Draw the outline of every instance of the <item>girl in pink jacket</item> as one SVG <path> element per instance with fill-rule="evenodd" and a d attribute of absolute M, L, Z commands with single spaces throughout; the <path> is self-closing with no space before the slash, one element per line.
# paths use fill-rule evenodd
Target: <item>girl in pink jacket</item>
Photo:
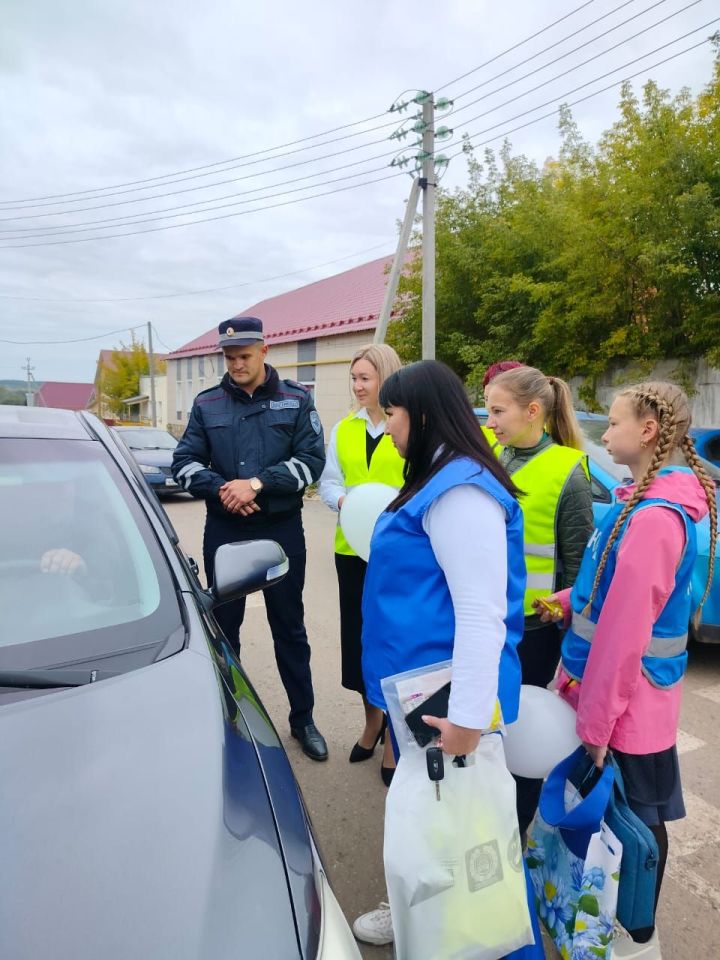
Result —
<path fill-rule="evenodd" d="M 598 768 L 611 748 L 623 776 L 630 807 L 653 830 L 659 849 L 656 906 L 669 846 L 665 822 L 685 816 L 676 747 L 682 682 L 687 660 L 687 626 L 692 617 L 690 590 L 693 562 L 696 554 L 695 523 L 710 512 L 711 531 L 708 579 L 701 606 L 708 594 L 712 577 L 717 534 L 717 506 L 715 484 L 704 470 L 689 435 L 690 411 L 684 391 L 669 383 L 649 382 L 619 392 L 611 405 L 608 429 L 601 440 L 615 461 L 629 466 L 634 482 L 617 490 L 617 504 L 590 539 L 575 586 L 546 599 L 562 604 L 563 615 L 538 608 L 544 620 L 564 618 L 567 627 L 557 685 L 560 693 L 577 711 L 577 732 Z M 613 945 L 613 956 L 660 960 L 660 951 L 655 928 L 634 930 Z M 687 466 L 675 466 L 679 457 Z"/>

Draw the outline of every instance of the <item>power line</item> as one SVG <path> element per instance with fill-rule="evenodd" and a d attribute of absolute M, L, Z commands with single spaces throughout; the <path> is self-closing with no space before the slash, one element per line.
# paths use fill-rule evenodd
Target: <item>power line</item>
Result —
<path fill-rule="evenodd" d="M 0 201 L 0 209 L 7 204 L 32 204 L 36 201 L 59 200 L 90 194 L 103 194 L 107 191 L 154 182 L 193 173 L 252 158 L 322 137 L 341 130 L 378 119 L 386 114 L 380 113 L 362 120 L 353 122 L 322 132 L 272 147 L 220 161 L 153 177 L 116 184 L 101 188 L 94 188 L 66 193 L 37 197 Z M 394 125 L 395 120 L 367 130 L 334 139 L 326 142 L 333 143 L 354 136 L 359 136 L 374 130 Z M 304 149 L 313 149 L 324 144 L 318 144 Z M 269 157 L 270 161 L 277 157 Z M 299 150 L 290 152 L 303 152 Z M 279 154 L 283 156 L 289 154 Z"/>
<path fill-rule="evenodd" d="M 4 233 L 19 232 L 25 233 L 47 229 L 53 230 L 97 224 L 105 224 L 142 217 L 200 206 L 204 207 L 208 204 L 260 192 L 304 180 L 314 179 L 328 174 L 393 156 L 398 151 L 394 150 L 339 166 L 301 177 L 297 177 L 256 188 L 227 195 L 190 203 L 111 218 L 98 219 L 77 223 L 61 224 L 56 227 L 52 225 L 31 227 L 6 227 L 0 228 L 0 234 Z M 22 220 L 42 217 L 68 215 L 67 214 L 55 214 L 38 214 L 25 217 L 0 218 L 0 222 L 6 222 L 10 220 Z M 361 171 L 350 176 L 359 176 L 374 172 L 379 168 L 373 170 Z M 133 201 L 122 201 L 102 206 L 121 206 Z M 310 184 L 305 189 L 311 189 L 333 181 L 325 181 L 319 184 Z M 72 216 L 81 211 L 72 211 Z M 237 179 L 249 179 L 247 177 Z"/>
<path fill-rule="evenodd" d="M 0 249 L 16 249 L 56 245 L 62 245 L 109 239 L 114 239 L 179 228 L 201 223 L 216 221 L 281 207 L 355 189 L 372 184 L 403 176 L 402 172 L 394 172 L 385 176 L 372 179 L 364 182 L 282 202 L 258 207 L 251 210 L 245 210 L 213 217 L 203 218 L 186 223 L 174 224 L 117 234 L 109 234 L 101 236 L 77 238 L 66 240 L 46 240 L 40 243 L 0 244 Z"/>
<path fill-rule="evenodd" d="M 704 46 L 708 41 L 707 39 L 697 43 L 636 72 L 582 97 L 568 103 L 567 106 L 574 106 L 601 94 L 639 76 L 646 74 L 646 70 L 651 70 L 670 62 L 687 53 Z M 505 138 L 510 134 L 526 128 L 556 115 L 558 111 L 557 107 L 551 111 L 541 116 L 512 128 L 479 143 L 474 144 L 470 143 L 471 148 L 475 149 Z M 466 135 L 469 141 L 474 137 L 479 136 L 495 127 L 490 127 L 485 130 Z M 450 155 L 449 160 L 465 152 L 465 146 L 462 149 Z M 543 108 L 547 103 L 534 108 L 526 113 Z M 716 20 L 709 23 L 717 22 L 720 18 L 716 18 Z M 597 82 L 597 78 L 589 83 Z M 519 113 L 516 118 L 524 115 Z"/>
<path fill-rule="evenodd" d="M 102 229 L 108 224 L 119 226 L 132 226 L 140 224 L 155 223 L 165 220 L 191 216 L 192 212 L 186 213 L 170 213 L 166 215 L 152 216 L 145 214 L 138 214 L 131 216 L 97 221 L 97 226 L 70 225 L 49 228 L 51 232 L 7 236 L 0 238 L 4 240 L 29 239 L 40 239 L 57 236 L 62 236 Z M 387 165 L 314 184 L 309 184 L 304 186 L 265 195 L 265 196 L 214 205 L 203 206 L 202 212 L 211 212 L 298 193 L 319 187 L 347 181 L 358 177 L 380 172 L 387 169 Z M 33 230 L 40 230 L 44 228 L 24 228 L 23 233 Z M 248 191 L 253 193 L 258 191 Z"/>
<path fill-rule="evenodd" d="M 202 189 L 208 189 L 214 187 L 236 182 L 247 179 L 301 166 L 353 152 L 357 150 L 358 146 L 353 146 L 342 150 L 292 163 L 286 164 L 256 173 L 202 185 L 199 187 L 185 188 L 178 190 L 160 194 L 155 194 L 130 200 L 121 201 L 89 207 L 85 207 L 75 211 L 55 211 L 49 215 L 61 215 L 73 212 L 83 212 L 89 210 L 102 209 L 108 206 L 122 205 L 132 202 L 143 202 L 149 200 L 162 198 L 168 196 L 172 196 L 188 192 L 192 192 Z M 381 138 L 362 145 L 362 149 L 378 145 L 386 142 L 386 138 Z M 50 204 L 40 203 L 28 205 L 27 209 L 48 206 L 56 206 L 57 204 Z M 127 191 L 118 191 L 114 193 L 105 194 L 105 196 L 115 196 L 136 191 L 129 190 Z M 275 159 L 302 151 L 291 151 L 286 154 L 279 154 L 269 159 Z M 251 166 L 261 161 L 253 161 L 252 163 L 239 165 L 239 167 Z M 382 127 L 394 126 L 398 126 L 395 120 L 387 124 Z M 10 219 L 26 219 L 26 217 L 20 217 L 18 218 L 7 218 Z M 172 181 L 175 182 L 182 182 L 182 180 Z M 1 212 L 8 212 L 6 209 Z"/>
<path fill-rule="evenodd" d="M 504 124 L 511 122 L 544 107 L 562 100 L 566 97 L 580 90 L 636 63 L 716 23 L 720 18 L 715 18 L 706 23 L 619 66 L 615 67 L 601 75 L 592 79 L 529 109 L 521 112 L 510 118 L 506 118 L 489 127 L 470 135 L 477 136 Z M 532 92 L 545 84 L 541 84 L 506 102 L 498 107 L 475 116 L 463 123 L 469 124 L 503 106 Z M 633 77 L 652 69 L 668 61 L 664 60 L 659 63 L 651 65 L 636 73 Z M 701 46 L 708 41 L 704 41 L 695 46 Z M 606 90 L 618 84 L 611 84 Z M 687 50 L 696 48 L 692 47 Z"/>
<path fill-rule="evenodd" d="M 0 342 L 8 344 L 19 345 L 49 345 L 68 344 L 84 342 L 101 339 L 121 333 L 129 332 L 146 326 L 145 322 L 134 326 L 126 326 L 122 328 L 95 336 L 63 340 L 30 340 L 20 341 L 4 339 L 0 338 Z"/>
<path fill-rule="evenodd" d="M 220 292 L 277 280 L 305 273 L 341 262 L 383 248 L 387 249 L 391 245 L 389 241 L 344 256 L 300 269 L 273 276 L 218 287 L 134 297 L 96 298 L 48 298 L 17 296 L 5 294 L 0 294 L 0 299 L 30 302 L 55 303 L 102 303 L 131 302 L 175 298 Z"/>
<path fill-rule="evenodd" d="M 562 43 L 580 33 L 628 5 L 636 0 L 625 0 L 625 2 L 589 24 L 540 51 L 535 55 L 523 61 L 508 68 L 454 97 L 455 102 L 509 73 L 528 63 Z M 501 90 L 534 74 L 560 61 L 613 32 L 667 1 L 668 0 L 657 0 L 652 5 L 611 27 L 601 33 L 529 72 L 498 89 Z M 459 107 L 453 113 L 459 112 L 466 107 Z"/>
<path fill-rule="evenodd" d="M 160 337 L 154 324 L 151 324 L 153 330 L 157 339 L 162 346 L 170 353 L 174 352 L 173 348 L 169 347 Z"/>
<path fill-rule="evenodd" d="M 0 222 L 8 222 L 20 220 L 33 219 L 71 215 L 81 212 L 103 209 L 116 206 L 122 206 L 129 203 L 141 203 L 151 199 L 154 199 L 207 189 L 212 187 L 254 178 L 261 175 L 311 163 L 320 158 L 314 158 L 294 164 L 284 165 L 261 173 L 252 174 L 200 186 L 187 188 L 162 194 L 157 194 L 150 197 L 140 197 L 129 200 L 114 201 L 114 202 L 79 208 L 73 211 L 55 211 L 0 218 Z M 140 217 L 146 217 L 157 214 L 167 213 L 193 206 L 205 207 L 209 212 L 220 208 L 216 206 L 205 206 L 224 200 L 228 200 L 253 193 L 258 193 L 268 189 L 296 182 L 296 179 L 291 179 L 246 191 L 214 198 L 180 206 L 171 207 L 144 212 L 136 215 L 109 219 L 97 219 L 78 223 L 62 224 L 48 229 L 55 231 L 55 234 L 42 234 L 43 236 L 62 235 L 60 231 L 75 227 L 91 226 L 94 230 L 96 225 L 118 223 L 124 220 L 130 221 Z M 667 0 L 657 0 L 654 4 L 601 34 L 534 70 L 498 88 L 490 93 L 484 95 L 457 109 L 452 112 L 457 113 L 468 108 L 481 100 L 493 95 L 507 88 L 561 60 L 562 60 L 599 39 L 603 36 L 618 29 L 627 23 L 646 13 Z M 566 40 L 626 6 L 636 0 L 626 0 L 622 4 L 578 30 L 534 55 L 526 59 L 465 92 L 462 96 L 479 88 L 534 59 L 558 44 Z M 298 179 L 313 179 L 327 174 L 345 169 L 378 159 L 384 159 L 392 154 L 386 152 L 358 161 L 354 161 L 348 164 L 344 164 L 316 174 L 310 174 Z M 40 236 L 38 232 L 43 227 L 32 227 L 28 228 L 16 227 L 0 228 L 0 233 L 16 232 L 34 234 Z M 551 82 L 564 74 L 560 74 L 540 85 L 541 86 Z M 636 34 L 617 44 L 619 46 L 640 34 Z M 384 142 L 384 140 L 374 141 L 366 146 Z M 341 153 L 352 152 L 355 148 L 338 152 Z M 365 173 L 378 172 L 375 170 L 369 170 Z M 137 222 L 143 223 L 148 221 L 141 219 Z M 694 0 L 696 4 L 702 0 Z M 16 237 L 10 237 L 6 239 L 16 239 Z M 272 193 L 268 198 L 273 198 Z M 330 156 L 340 155 L 336 153 Z M 390 125 L 395 125 L 393 121 Z"/>
<path fill-rule="evenodd" d="M 702 0 L 693 0 L 684 7 L 672 13 L 626 38 L 597 53 L 583 61 L 526 90 L 467 121 L 462 121 L 466 123 L 471 122 L 525 97 L 530 94 L 580 68 L 610 53 L 629 42 L 704 1 Z M 463 110 L 505 89 L 508 84 L 480 97 L 468 103 L 457 111 Z M 669 44 L 665 44 L 642 56 L 648 56 L 659 51 Z M 617 69 L 621 69 L 643 58 L 639 57 Z M 688 32 L 670 43 L 676 42 L 690 35 Z M 666 1 L 659 0 L 654 6 Z M 614 71 L 612 70 L 605 74 L 600 79 Z"/>
<path fill-rule="evenodd" d="M 100 188 L 95 188 L 58 194 L 12 200 L 0 201 L 0 210 L 10 211 L 14 209 L 33 208 L 47 206 L 57 206 L 59 201 L 64 200 L 68 203 L 74 203 L 149 189 L 145 184 L 156 184 L 163 186 L 203 176 L 211 176 L 211 172 L 197 173 L 201 171 L 224 172 L 215 170 L 215 168 L 237 169 L 226 165 L 274 153 L 276 155 L 252 162 L 260 163 L 307 150 L 313 149 L 356 136 L 395 125 L 394 120 L 363 131 L 360 131 L 320 143 L 281 153 L 275 151 L 311 141 L 348 128 L 370 122 L 385 115 L 380 113 L 361 120 L 342 125 L 323 132 L 272 147 L 220 161 L 154 177 L 135 180 Z M 543 28 L 531 36 L 507 49 L 492 59 L 444 85 L 440 89 L 452 84 L 489 64 L 540 35 L 591 4 L 595 0 L 588 0 L 574 10 Z M 239 167 L 253 164 L 239 163 Z M 195 174 L 198 176 L 182 176 L 186 174 Z M 119 189 L 124 187 L 133 188 L 128 190 Z"/>
<path fill-rule="evenodd" d="M 527 43 L 561 23 L 591 4 L 595 0 L 586 0 L 586 1 L 560 18 L 554 21 L 531 35 L 507 48 L 503 51 L 490 59 L 455 78 L 436 88 L 435 92 L 439 92 L 491 64 L 516 49 Z"/>

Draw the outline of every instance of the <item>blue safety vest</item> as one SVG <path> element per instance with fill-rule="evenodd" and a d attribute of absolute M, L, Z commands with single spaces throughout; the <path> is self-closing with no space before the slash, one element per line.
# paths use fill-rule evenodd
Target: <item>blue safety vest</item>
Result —
<path fill-rule="evenodd" d="M 681 505 L 661 498 L 649 498 L 640 501 L 626 518 L 611 548 L 589 615 L 584 615 L 584 609 L 590 596 L 598 565 L 615 523 L 624 506 L 620 501 L 609 511 L 600 527 L 596 529 L 587 546 L 578 576 L 571 593 L 572 621 L 562 643 L 562 664 L 567 673 L 576 680 L 582 680 L 583 675 L 600 612 L 614 575 L 618 551 L 631 519 L 638 511 L 658 506 L 674 509 L 684 521 L 686 538 L 685 547 L 677 570 L 674 588 L 652 629 L 650 645 L 641 662 L 641 670 L 652 685 L 661 688 L 671 687 L 681 680 L 686 670 L 688 629 L 692 611 L 692 573 L 697 553 L 696 526 Z M 663 468 L 658 475 L 665 475 L 680 468 Z"/>
<path fill-rule="evenodd" d="M 500 659 L 498 696 L 505 722 L 510 724 L 517 718 L 521 677 L 520 665 L 516 649 L 524 628 L 523 602 L 525 579 L 522 514 L 519 505 L 490 472 L 469 458 L 459 458 L 450 462 L 429 480 L 415 496 L 397 511 L 383 513 L 375 525 L 363 595 L 363 670 L 367 698 L 374 705 L 385 708 L 380 682 L 385 677 L 452 658 L 455 628 L 454 609 L 445 576 L 436 559 L 429 539 L 423 528 L 423 516 L 435 500 L 452 487 L 472 483 L 490 494 L 504 508 L 506 519 L 508 570 L 507 590 L 506 641 Z"/>

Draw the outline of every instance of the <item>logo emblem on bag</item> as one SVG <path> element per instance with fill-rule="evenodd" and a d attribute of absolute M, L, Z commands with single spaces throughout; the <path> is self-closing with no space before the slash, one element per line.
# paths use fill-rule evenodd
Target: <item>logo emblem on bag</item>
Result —
<path fill-rule="evenodd" d="M 466 871 L 469 891 L 474 892 L 502 881 L 503 873 L 499 847 L 496 839 L 476 846 L 467 851 L 465 855 Z"/>
<path fill-rule="evenodd" d="M 522 844 L 519 829 L 515 829 L 513 836 L 510 841 L 507 852 L 507 859 L 512 869 L 519 873 L 523 871 L 522 856 Z"/>

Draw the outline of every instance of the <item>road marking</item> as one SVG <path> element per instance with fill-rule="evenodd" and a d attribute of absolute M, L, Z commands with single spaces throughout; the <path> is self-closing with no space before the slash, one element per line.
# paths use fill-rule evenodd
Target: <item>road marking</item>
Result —
<path fill-rule="evenodd" d="M 699 696 L 717 703 L 720 703 L 720 684 L 716 684 L 711 686 L 690 691 Z"/>
<path fill-rule="evenodd" d="M 670 837 L 669 854 L 666 873 L 686 890 L 716 911 L 720 911 L 720 892 L 683 860 L 706 849 L 713 844 L 720 845 L 720 810 L 692 792 L 683 792 L 687 815 L 685 819 L 666 823 Z"/>
<path fill-rule="evenodd" d="M 687 815 L 685 819 L 667 822 L 668 831 L 671 837 L 670 850 L 673 862 L 678 858 L 686 857 L 705 849 L 712 844 L 720 844 L 720 811 L 699 796 L 689 791 L 684 791 L 684 798 Z"/>
<path fill-rule="evenodd" d="M 668 862 L 666 869 L 666 875 L 672 878 L 686 890 L 693 894 L 700 900 L 715 910 L 720 912 L 720 892 L 716 891 L 708 882 L 708 880 L 693 870 L 673 860 Z"/>
<path fill-rule="evenodd" d="M 706 742 L 699 738 L 680 729 L 677 731 L 677 751 L 679 755 L 688 753 L 706 746 Z"/>

